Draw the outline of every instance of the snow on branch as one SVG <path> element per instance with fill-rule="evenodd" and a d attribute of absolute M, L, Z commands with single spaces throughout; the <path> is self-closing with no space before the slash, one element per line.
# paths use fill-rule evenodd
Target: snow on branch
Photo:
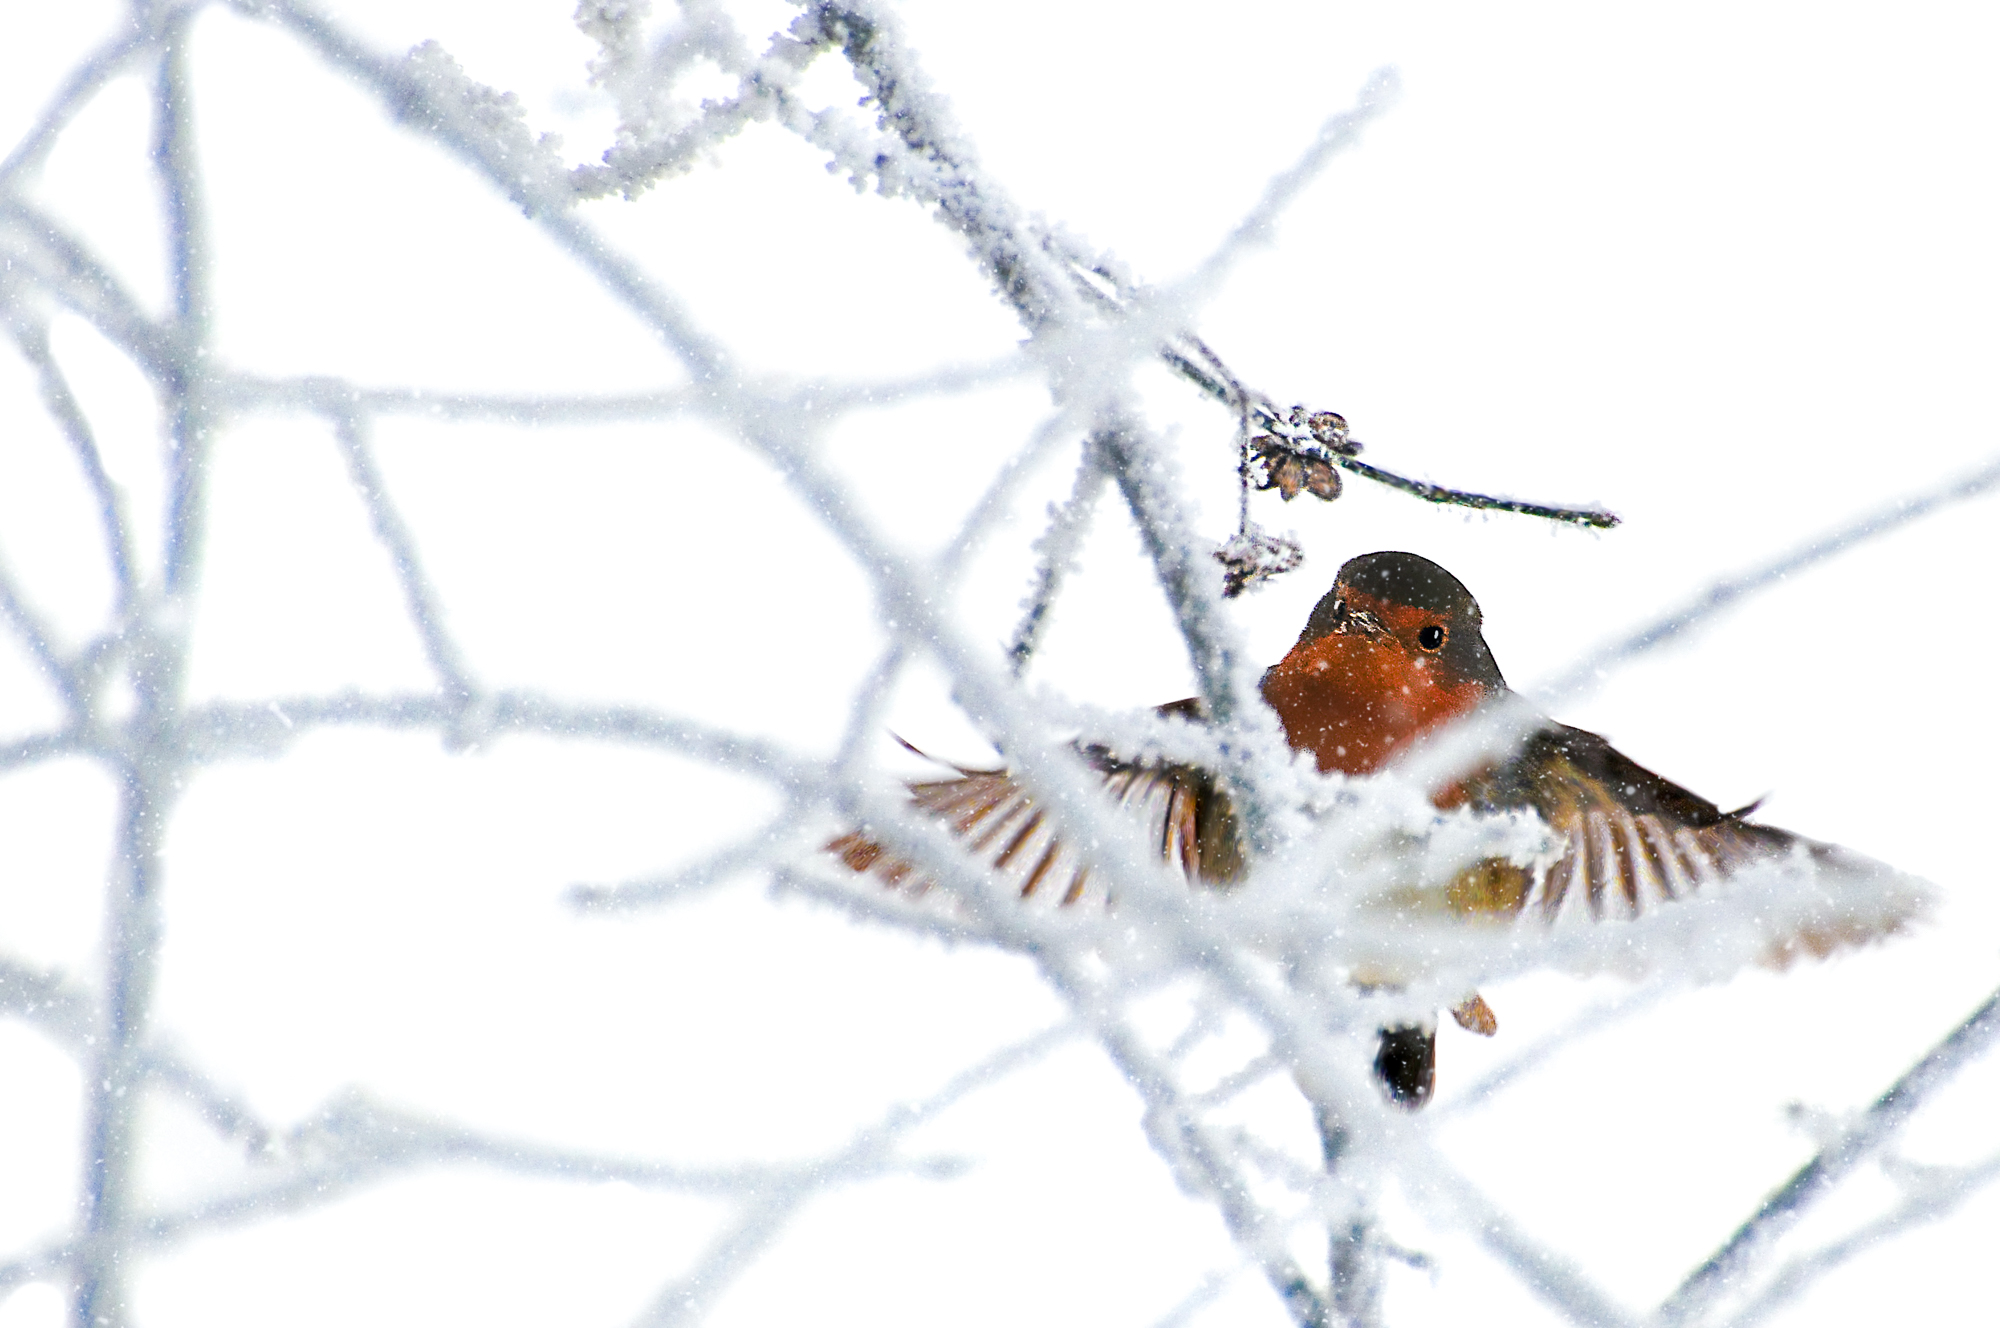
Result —
<path fill-rule="evenodd" d="M 1886 536 L 1954 505 L 1982 497 L 2000 485 L 2000 457 L 1918 494 L 1899 497 L 1879 508 L 1814 537 L 1768 563 L 1724 579 L 1635 632 L 1596 651 L 1575 666 L 1534 690 L 1551 701 L 1565 699 L 1585 690 L 1611 670 L 1673 640 L 1751 596 L 1772 589 L 1788 577 L 1873 540 Z"/>
<path fill-rule="evenodd" d="M 1772 1244 L 1846 1175 L 1879 1153 L 1921 1105 L 1969 1062 L 1988 1051 L 2000 1036 L 2000 991 L 1996 991 L 1871 1104 L 1867 1112 L 1774 1193 L 1720 1249 L 1689 1276 L 1661 1306 L 1659 1319 L 1665 1326 L 1697 1323 L 1734 1288 Z M 1803 1287 L 1805 1280 L 1796 1270 L 1788 1279 L 1788 1294 Z"/>

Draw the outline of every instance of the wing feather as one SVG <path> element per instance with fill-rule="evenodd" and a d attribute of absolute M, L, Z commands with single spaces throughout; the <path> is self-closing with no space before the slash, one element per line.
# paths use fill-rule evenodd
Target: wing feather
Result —
<path fill-rule="evenodd" d="M 1051 882 L 1061 882 L 1060 903 L 1072 905 L 1087 895 L 1091 875 L 1043 807 L 1005 770 L 964 770 L 955 778 L 910 784 L 911 805 L 945 823 L 976 856 L 1023 898 L 1052 897 Z M 1134 820 L 1164 861 L 1174 865 L 1192 881 L 1219 886 L 1241 876 L 1242 858 L 1234 813 L 1213 776 L 1188 764 L 1123 762 L 1096 748 L 1083 753 L 1102 776 L 1109 806 Z M 863 831 L 842 836 L 828 845 L 852 870 L 869 873 L 908 893 L 921 893 L 935 884 L 929 873 L 886 851 Z"/>
<path fill-rule="evenodd" d="M 1061 842 L 1052 839 L 1019 891 L 1022 898 L 1028 898 L 1034 894 L 1041 880 L 1048 872 L 1061 852 Z"/>
<path fill-rule="evenodd" d="M 1024 797 L 1012 797 L 1005 801 L 998 815 L 994 816 L 970 844 L 975 851 L 983 851 L 1013 824 L 1030 806 Z"/>
<path fill-rule="evenodd" d="M 1672 902 L 1689 892 L 1693 883 L 1689 867 L 1673 840 L 1671 832 L 1654 813 L 1637 816 L 1634 822 L 1637 833 L 1642 840 L 1641 857 L 1651 870 L 1661 903 Z"/>
<path fill-rule="evenodd" d="M 1566 895 L 1581 892 L 1591 919 L 1632 915 L 1717 885 L 1730 876 L 1758 864 L 1802 860 L 1816 873 L 1851 883 L 1880 882 L 1881 907 L 1826 918 L 1775 942 L 1775 958 L 1801 952 L 1818 954 L 1892 933 L 1916 914 L 1922 892 L 1918 884 L 1869 859 L 1728 812 L 1629 760 L 1596 734 L 1552 724 L 1531 736 L 1514 759 L 1465 786 L 1472 805 L 1486 810 L 1533 809 L 1562 841 L 1557 857 L 1543 868 L 1538 888 L 1523 893 L 1550 922 L 1561 916 Z"/>
<path fill-rule="evenodd" d="M 1555 924 L 1574 914 L 1593 921 L 1633 917 L 1717 885 L 1755 864 L 1796 861 L 1835 883 L 1884 884 L 1880 905 L 1838 906 L 1774 942 L 1773 958 L 1828 951 L 1892 933 L 1917 913 L 1922 886 L 1866 859 L 1726 811 L 1631 761 L 1593 733 L 1552 724 L 1532 735 L 1514 759 L 1462 785 L 1467 801 L 1480 810 L 1532 809 L 1555 831 L 1560 847 L 1529 870 L 1491 861 L 1468 869 L 1466 888 L 1447 892 L 1454 912 L 1503 916 L 1528 910 Z M 1047 810 L 1005 770 L 963 770 L 954 778 L 911 784 L 912 805 L 945 823 L 994 874 L 1023 898 L 1051 898 L 1072 905 L 1089 894 L 1090 872 Z M 1132 819 L 1161 858 L 1196 883 L 1224 886 L 1241 878 L 1244 865 L 1236 817 L 1215 776 L 1195 766 L 1167 762 L 1131 763 L 1092 747 L 1082 753 L 1103 778 L 1107 806 Z M 933 876 L 858 832 L 828 845 L 850 867 L 913 894 L 931 888 Z"/>

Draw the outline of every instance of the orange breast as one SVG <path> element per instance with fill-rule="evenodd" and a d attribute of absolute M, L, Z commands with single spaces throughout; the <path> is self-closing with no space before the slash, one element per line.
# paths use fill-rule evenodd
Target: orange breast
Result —
<path fill-rule="evenodd" d="M 1378 769 L 1423 734 L 1472 710 L 1486 690 L 1477 683 L 1447 678 L 1435 659 L 1413 655 L 1395 639 L 1337 632 L 1295 647 L 1263 680 L 1263 695 L 1279 716 L 1293 748 L 1313 751 L 1319 771 L 1365 774 Z"/>

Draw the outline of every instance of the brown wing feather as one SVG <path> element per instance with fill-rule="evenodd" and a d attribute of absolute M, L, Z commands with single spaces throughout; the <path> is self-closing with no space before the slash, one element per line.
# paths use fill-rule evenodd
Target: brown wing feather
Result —
<path fill-rule="evenodd" d="M 1031 795 L 1004 770 L 965 770 L 956 778 L 910 784 L 912 805 L 946 823 L 988 867 L 1024 897 L 1057 898 L 1067 906 L 1086 896 L 1090 873 Z M 1086 749 L 1083 754 L 1101 774 L 1112 803 L 1139 822 L 1164 861 L 1177 865 L 1191 881 L 1219 886 L 1239 879 L 1244 866 L 1234 812 L 1212 775 L 1195 767 L 1176 763 L 1142 764 L 1118 760 L 1101 749 Z M 862 831 L 835 838 L 827 847 L 854 871 L 870 873 L 911 894 L 928 890 L 934 882 L 929 874 L 888 852 Z"/>
<path fill-rule="evenodd" d="M 1498 916 L 1532 912 L 1551 922 L 1578 911 L 1594 919 L 1632 917 L 1713 885 L 1747 866 L 1804 854 L 1819 872 L 1854 878 L 1902 879 L 1881 864 L 1732 813 L 1635 763 L 1596 734 L 1552 724 L 1532 735 L 1514 759 L 1462 786 L 1472 806 L 1484 810 L 1533 809 L 1555 830 L 1563 846 L 1553 860 L 1526 869 L 1497 858 L 1471 867 L 1446 888 L 1447 907 L 1460 914 Z M 911 784 L 912 804 L 945 822 L 987 866 L 1022 895 L 1074 903 L 1086 895 L 1089 873 L 1047 814 L 1005 770 L 966 770 L 955 778 Z M 1171 763 L 1133 764 L 1092 747 L 1082 753 L 1102 775 L 1111 801 L 1138 821 L 1164 861 L 1176 864 L 1192 882 L 1224 886 L 1240 879 L 1245 868 L 1235 813 L 1213 775 L 1196 767 Z M 1894 932 L 1913 915 L 1920 892 L 1906 890 L 1873 912 L 1824 920 L 1774 943 L 1773 959 L 1782 963 L 1803 952 L 1817 955 Z M 930 888 L 931 876 L 856 832 L 828 845 L 850 867 L 913 894 Z"/>
<path fill-rule="evenodd" d="M 1531 808 L 1562 838 L 1562 848 L 1555 860 L 1536 870 L 1522 869 L 1515 897 L 1487 890 L 1503 906 L 1489 911 L 1531 909 L 1551 921 L 1581 908 L 1593 918 L 1635 916 L 1716 882 L 1752 864 L 1805 855 L 1818 871 L 1839 875 L 1895 877 L 1888 868 L 1838 848 L 1746 820 L 1743 813 L 1727 811 L 1632 761 L 1594 733 L 1553 724 L 1535 733 L 1513 760 L 1466 786 L 1473 805 L 1488 810 Z M 1911 916 L 1908 908 L 1890 907 L 1876 915 L 1822 923 L 1778 943 L 1772 958 L 1782 962 L 1802 952 L 1818 955 L 1894 931 Z"/>

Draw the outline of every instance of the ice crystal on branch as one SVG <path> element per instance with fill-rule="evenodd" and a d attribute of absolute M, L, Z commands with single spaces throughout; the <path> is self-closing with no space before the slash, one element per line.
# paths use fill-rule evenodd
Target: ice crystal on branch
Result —
<path fill-rule="evenodd" d="M 551 134 L 536 134 L 529 126 L 520 100 L 514 93 L 495 90 L 469 78 L 453 56 L 435 41 L 426 41 L 409 51 L 405 67 L 411 82 L 423 95 L 423 112 L 438 117 L 431 125 L 434 131 L 449 126 L 480 144 L 488 156 L 489 166 L 525 211 L 544 206 L 568 196 L 567 171 L 561 158 L 559 137 Z"/>
<path fill-rule="evenodd" d="M 1213 555 L 1225 568 L 1225 596 L 1233 598 L 1271 578 L 1296 569 L 1304 559 L 1304 551 L 1294 536 L 1274 536 L 1253 524 L 1232 537 Z M 1335 479 L 1333 492 L 1319 495 L 1328 498 L 1337 496 L 1339 482 Z M 1289 499 L 1295 491 L 1284 494 Z"/>

